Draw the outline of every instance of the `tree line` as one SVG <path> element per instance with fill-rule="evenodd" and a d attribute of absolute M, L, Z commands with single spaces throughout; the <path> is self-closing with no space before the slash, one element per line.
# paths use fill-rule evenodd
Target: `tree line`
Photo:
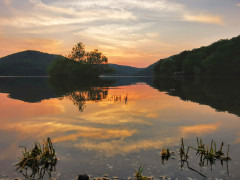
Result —
<path fill-rule="evenodd" d="M 182 75 L 199 76 L 203 75 L 212 76 L 240 75 L 240 36 L 230 39 L 220 40 L 208 46 L 203 47 L 191 50 L 184 51 L 177 55 L 164 59 L 160 60 L 155 67 L 154 72 L 154 76 L 163 76 Z"/>

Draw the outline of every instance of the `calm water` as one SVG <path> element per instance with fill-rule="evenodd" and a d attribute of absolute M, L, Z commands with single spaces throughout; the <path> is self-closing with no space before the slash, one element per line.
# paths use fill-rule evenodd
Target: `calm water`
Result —
<path fill-rule="evenodd" d="M 205 143 L 210 145 L 212 138 L 216 141 L 218 148 L 223 140 L 225 153 L 227 149 L 227 144 L 230 144 L 230 155 L 232 159 L 229 163 L 217 161 L 212 165 L 199 166 L 199 160 L 194 151 L 190 151 L 189 166 L 211 179 L 240 179 L 240 153 L 240 84 L 238 79 L 208 78 L 193 79 L 189 78 L 181 79 L 167 79 L 133 78 L 104 78 L 95 82 L 74 81 L 54 81 L 47 78 L 0 78 L 0 179 L 25 178 L 15 170 L 14 164 L 21 155 L 21 145 L 32 149 L 34 141 L 39 141 L 51 137 L 59 159 L 53 178 L 59 179 L 76 179 L 77 175 L 85 173 L 97 177 L 107 174 L 111 177 L 116 176 L 126 179 L 134 174 L 135 170 L 141 165 L 145 165 L 143 175 L 152 176 L 158 179 L 165 174 L 172 179 L 185 179 L 189 177 L 197 179 L 206 179 L 185 165 L 182 169 L 177 152 L 180 144 L 180 138 L 184 137 L 185 145 L 197 146 L 196 137 L 202 138 Z M 162 148 L 168 148 L 176 153 L 174 158 L 162 163 L 160 153 Z"/>

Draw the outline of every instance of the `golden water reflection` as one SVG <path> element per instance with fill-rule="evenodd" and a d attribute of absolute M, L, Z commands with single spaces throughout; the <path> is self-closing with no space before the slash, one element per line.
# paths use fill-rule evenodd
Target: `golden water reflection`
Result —
<path fill-rule="evenodd" d="M 227 97 L 222 98 L 220 90 L 214 97 L 210 92 L 215 91 L 212 87 L 208 89 L 209 82 L 194 96 L 198 89 L 196 86 L 193 93 L 189 87 L 190 83 L 185 82 L 179 86 L 179 82 L 170 83 L 158 81 L 155 86 L 147 81 L 139 83 L 126 83 L 127 79 L 114 86 L 101 80 L 96 87 L 90 82 L 75 83 L 63 82 L 65 83 L 54 82 L 53 91 L 47 86 L 41 86 L 48 81 L 45 80 L 34 87 L 34 93 L 22 92 L 22 83 L 32 82 L 37 83 L 38 81 L 30 80 L 26 81 L 12 79 L 9 87 L 8 81 L 0 79 L 0 83 L 3 82 L 5 89 L 0 84 L 0 92 L 5 92 L 0 94 L 0 166 L 5 168 L 1 171 L 13 174 L 14 169 L 12 165 L 21 153 L 20 145 L 31 146 L 34 141 L 39 141 L 51 137 L 59 157 L 59 172 L 77 172 L 92 173 L 92 169 L 98 169 L 94 172 L 112 173 L 116 175 L 121 171 L 127 172 L 130 167 L 131 173 L 142 164 L 146 164 L 152 170 L 161 164 L 159 153 L 162 148 L 168 148 L 176 152 L 182 136 L 186 141 L 186 145 L 194 144 L 197 136 L 201 138 L 209 145 L 213 138 L 219 145 L 223 139 L 225 144 L 232 144 L 236 147 L 230 152 L 232 157 L 240 161 L 236 152 L 239 148 L 240 138 L 239 130 L 240 124 L 239 117 L 233 114 L 215 111 L 214 107 L 218 107 L 216 103 L 210 106 L 198 104 L 197 102 L 212 102 L 207 95 L 215 99 L 229 100 Z M 220 102 L 223 111 L 226 107 L 229 112 L 238 112 L 235 100 L 231 107 L 224 101 Z M 163 168 L 160 172 L 172 173 Z M 204 91 L 207 96 L 199 97 Z M 233 161 L 232 167 L 238 167 Z M 111 163 L 115 165 L 115 172 L 113 169 Z M 41 95 L 41 91 L 49 92 Z M 39 87 L 43 87 L 39 92 Z M 69 179 L 63 177 L 59 179 Z M 35 94 L 39 95 L 34 98 Z"/>
<path fill-rule="evenodd" d="M 72 102 L 68 100 L 68 96 L 60 100 L 55 98 L 32 104 L 8 98 L 6 94 L 1 94 L 1 109 L 0 109 L 1 123 L 0 130 L 6 134 L 15 134 L 15 139 L 7 149 L 1 151 L 1 159 L 8 156 L 8 152 L 13 152 L 20 143 L 22 141 L 28 139 L 43 139 L 50 136 L 55 143 L 59 143 L 72 142 L 72 148 L 87 149 L 96 151 L 100 151 L 109 156 L 117 154 L 126 154 L 142 150 L 155 149 L 159 149 L 177 144 L 180 137 L 193 137 L 199 136 L 203 137 L 209 135 L 218 136 L 221 130 L 234 132 L 236 125 L 240 125 L 239 118 L 232 114 L 218 112 L 207 106 L 183 101 L 178 98 L 169 96 L 163 92 L 160 92 L 143 83 L 135 85 L 127 86 L 120 86 L 116 88 L 110 88 L 104 98 L 97 102 L 85 100 L 87 107 L 84 112 L 79 112 Z M 127 94 L 127 104 L 124 100 Z M 5 141 L 1 137 L 1 142 Z M 123 97 L 121 101 L 119 97 Z"/>

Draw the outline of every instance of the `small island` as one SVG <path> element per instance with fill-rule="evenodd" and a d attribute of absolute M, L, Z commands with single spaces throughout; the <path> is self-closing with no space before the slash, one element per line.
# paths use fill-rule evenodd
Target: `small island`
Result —
<path fill-rule="evenodd" d="M 47 71 L 49 75 L 53 78 L 85 78 L 96 78 L 100 76 L 98 75 L 104 74 L 111 73 L 114 71 L 108 67 L 108 58 L 96 49 L 95 50 L 90 52 L 86 52 L 84 44 L 81 42 L 74 47 L 73 47 L 71 52 L 67 57 L 59 56 L 57 57 L 49 67 Z"/>

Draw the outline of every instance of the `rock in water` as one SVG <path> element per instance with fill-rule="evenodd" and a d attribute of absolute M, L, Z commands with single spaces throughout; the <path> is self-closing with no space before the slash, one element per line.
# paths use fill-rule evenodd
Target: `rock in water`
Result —
<path fill-rule="evenodd" d="M 78 176 L 78 180 L 89 180 L 89 176 L 85 174 L 80 175 Z"/>

